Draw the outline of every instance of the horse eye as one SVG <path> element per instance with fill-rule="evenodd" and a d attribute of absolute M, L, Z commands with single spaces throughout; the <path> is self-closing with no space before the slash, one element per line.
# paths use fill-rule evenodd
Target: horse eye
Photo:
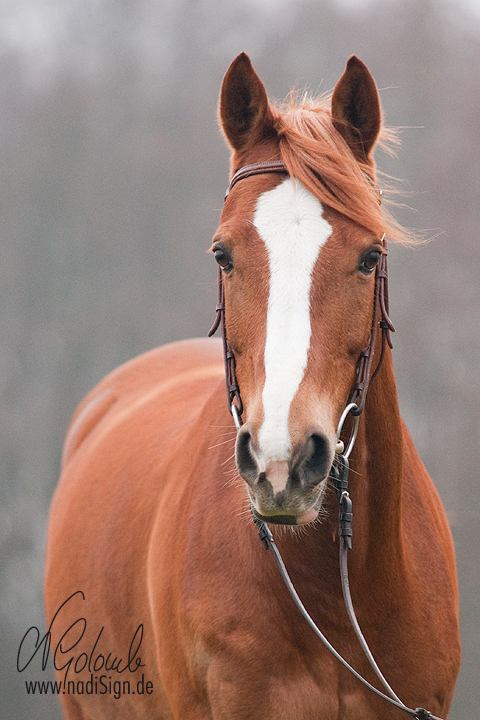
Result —
<path fill-rule="evenodd" d="M 213 253 L 216 261 L 221 268 L 226 272 L 230 271 L 234 267 L 230 256 L 228 252 L 222 247 L 213 247 Z"/>
<path fill-rule="evenodd" d="M 362 258 L 360 263 L 359 268 L 363 273 L 367 274 L 371 274 L 376 267 L 379 261 L 382 254 L 381 251 L 375 249 L 370 251 Z"/>

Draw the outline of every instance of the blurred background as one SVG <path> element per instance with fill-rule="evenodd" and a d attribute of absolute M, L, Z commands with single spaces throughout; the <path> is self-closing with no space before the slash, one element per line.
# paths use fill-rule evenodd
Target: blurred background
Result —
<path fill-rule="evenodd" d="M 478 720 L 480 643 L 480 483 L 478 477 L 480 435 L 480 0 L 59 0 L 0 0 L 0 473 L 0 716 L 11 719 L 32 720 L 61 717 L 55 698 L 26 695 L 27 672 L 18 674 L 15 661 L 22 636 L 33 625 L 43 628 L 42 576 L 48 507 L 57 481 L 63 438 L 69 418 L 83 395 L 109 371 L 138 353 L 179 338 L 206 334 L 213 320 L 216 297 L 216 268 L 206 252 L 217 224 L 228 174 L 228 153 L 216 125 L 219 86 L 230 61 L 242 50 L 249 53 L 271 97 L 283 98 L 293 86 L 322 92 L 332 89 L 353 52 L 366 62 L 378 83 L 387 124 L 401 126 L 403 147 L 397 161 L 377 151 L 379 168 L 402 179 L 409 207 L 396 213 L 401 221 L 436 239 L 419 249 L 390 248 L 391 310 L 396 329 L 394 355 L 402 410 L 420 453 L 443 498 L 454 534 L 459 568 L 464 659 L 450 720 Z"/>

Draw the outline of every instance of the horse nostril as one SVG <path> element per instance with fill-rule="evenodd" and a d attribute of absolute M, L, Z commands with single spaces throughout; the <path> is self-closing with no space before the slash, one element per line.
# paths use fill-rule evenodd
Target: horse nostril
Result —
<path fill-rule="evenodd" d="M 252 451 L 251 442 L 251 434 L 243 427 L 238 434 L 236 446 L 236 461 L 240 474 L 247 483 L 254 484 L 258 475 L 258 467 Z"/>
<path fill-rule="evenodd" d="M 311 435 L 306 444 L 306 452 L 304 458 L 303 463 L 299 464 L 299 471 L 301 476 L 304 481 L 310 484 L 316 484 L 325 478 L 328 474 L 332 462 L 329 444 L 326 438 L 316 433 Z"/>

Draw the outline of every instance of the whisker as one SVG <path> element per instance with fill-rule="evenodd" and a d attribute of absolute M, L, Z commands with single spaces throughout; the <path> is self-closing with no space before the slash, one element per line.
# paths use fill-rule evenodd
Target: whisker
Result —
<path fill-rule="evenodd" d="M 212 429 L 225 429 L 233 434 L 236 434 L 237 432 L 236 428 L 232 425 L 210 425 L 208 426 Z"/>
<path fill-rule="evenodd" d="M 228 439 L 222 441 L 214 445 L 208 447 L 207 449 L 210 450 L 232 442 L 232 438 L 228 438 Z"/>
<path fill-rule="evenodd" d="M 235 435 L 237 434 L 237 430 L 234 428 L 230 429 L 229 429 L 224 432 L 220 433 L 218 433 L 216 434 L 222 436 L 227 435 Z"/>
<path fill-rule="evenodd" d="M 235 458 L 235 453 L 233 453 L 233 454 L 226 459 L 226 460 L 221 463 L 222 466 L 226 464 Z"/>
<path fill-rule="evenodd" d="M 251 514 L 251 511 L 249 507 L 248 507 L 241 509 L 237 510 L 237 515 L 240 516 L 244 516 L 248 514 L 252 515 Z"/>
<path fill-rule="evenodd" d="M 232 486 L 236 485 L 240 485 L 240 481 L 243 482 L 242 478 L 238 476 L 232 476 L 226 480 L 221 489 Z"/>
<path fill-rule="evenodd" d="M 253 517 L 249 507 L 247 508 L 242 510 L 238 510 L 237 513 L 237 517 L 238 517 L 248 525 L 254 525 Z"/>
<path fill-rule="evenodd" d="M 360 477 L 361 475 L 360 471 L 356 470 L 351 467 L 349 469 L 349 473 L 352 474 L 356 475 L 356 476 Z"/>

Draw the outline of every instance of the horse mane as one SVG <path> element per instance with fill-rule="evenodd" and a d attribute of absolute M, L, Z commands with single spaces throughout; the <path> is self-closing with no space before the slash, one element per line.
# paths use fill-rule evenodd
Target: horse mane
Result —
<path fill-rule="evenodd" d="M 376 185 L 375 164 L 372 159 L 362 163 L 355 159 L 349 146 L 333 125 L 331 111 L 331 95 L 324 95 L 316 99 L 305 95 L 297 102 L 292 94 L 286 103 L 273 105 L 274 126 L 279 138 L 281 157 L 290 175 L 297 178 L 321 202 L 336 210 L 369 230 L 380 239 L 385 232 L 389 239 L 404 244 L 411 244 L 415 239 L 411 233 L 399 225 L 385 208 L 385 202 L 380 203 L 379 190 Z M 378 141 L 385 148 L 398 143 L 395 131 L 382 126 Z"/>

